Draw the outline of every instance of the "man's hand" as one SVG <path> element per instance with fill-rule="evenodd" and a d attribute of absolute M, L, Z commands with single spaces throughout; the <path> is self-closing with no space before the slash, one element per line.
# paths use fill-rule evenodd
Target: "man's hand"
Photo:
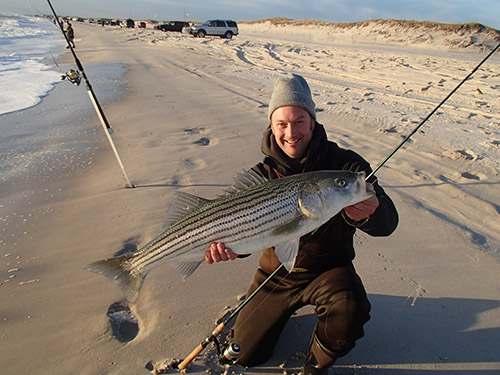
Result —
<path fill-rule="evenodd" d="M 353 205 L 343 208 L 346 215 L 351 219 L 355 221 L 360 221 L 367 218 L 373 214 L 379 205 L 378 197 L 374 194 L 369 198 L 363 201 Z M 373 191 L 374 189 L 372 184 L 366 182 L 366 191 Z"/>
<path fill-rule="evenodd" d="M 224 244 L 220 242 L 216 243 L 215 242 L 210 245 L 210 249 L 205 252 L 205 261 L 209 264 L 216 262 L 231 260 L 235 259 L 239 256 L 230 249 L 226 248 Z"/>

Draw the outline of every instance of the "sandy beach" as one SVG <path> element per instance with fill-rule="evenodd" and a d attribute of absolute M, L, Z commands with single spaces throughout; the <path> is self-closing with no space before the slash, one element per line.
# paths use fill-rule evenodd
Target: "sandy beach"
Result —
<path fill-rule="evenodd" d="M 272 35 L 265 26 L 240 26 L 240 35 L 231 40 L 207 37 L 203 39 L 151 30 L 111 28 L 75 23 L 77 53 L 100 97 L 91 67 L 106 63 L 126 71 L 115 88 L 120 99 L 103 105 L 107 117 L 114 130 L 113 138 L 135 189 L 128 188 L 83 88 L 62 81 L 36 108 L 1 116 L 2 124 L 36 123 L 38 115 L 54 111 L 62 113 L 48 131 L 53 133 L 75 131 L 66 153 L 49 155 L 50 138 L 28 157 L 2 156 L 18 172 L 29 168 L 29 159 L 39 162 L 50 156 L 37 172 L 14 181 L 9 175 L 1 177 L 0 213 L 0 367 L 5 374 L 138 374 L 179 372 L 166 366 L 173 359 L 184 359 L 213 329 L 224 313 L 236 307 L 249 286 L 258 263 L 259 255 L 215 265 L 203 264 L 186 282 L 168 264 L 156 268 L 148 275 L 137 302 L 129 307 L 136 324 L 124 312 L 112 313 L 125 300 L 117 285 L 83 267 L 125 249 L 140 248 L 160 232 L 175 191 L 179 190 L 214 199 L 240 171 L 261 161 L 260 141 L 267 124 L 267 106 L 275 79 L 285 72 L 301 73 L 310 83 L 318 111 L 318 121 L 324 124 L 330 139 L 363 155 L 375 168 L 487 53 L 483 51 L 450 50 L 447 46 L 419 49 L 404 46 L 345 44 L 304 34 Z M 355 266 L 372 302 L 372 318 L 355 349 L 331 368 L 329 374 L 410 375 L 431 374 L 500 375 L 500 175 L 500 57 L 496 54 L 431 119 L 376 175 L 396 204 L 401 218 L 397 231 L 389 238 L 373 238 L 357 231 Z M 289 322 L 272 359 L 263 366 L 247 369 L 218 367 L 213 345 L 208 347 L 186 371 L 191 374 L 293 374 L 301 367 L 315 320 L 312 308 L 300 310 Z M 128 319 L 131 341 L 119 340 L 108 315 Z M 62 66 L 72 66 L 72 57 L 68 53 L 58 60 Z M 58 98 L 68 100 L 61 107 Z"/>

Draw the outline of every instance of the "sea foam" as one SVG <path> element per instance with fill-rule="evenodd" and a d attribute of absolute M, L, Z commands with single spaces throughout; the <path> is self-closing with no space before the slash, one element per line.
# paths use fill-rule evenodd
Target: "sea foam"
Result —
<path fill-rule="evenodd" d="M 61 74 L 57 69 L 54 58 L 64 51 L 65 41 L 56 25 L 46 18 L 33 17 L 20 15 L 8 15 L 0 14 L 0 88 L 0 114 L 21 110 L 35 105 L 53 88 L 55 83 L 60 80 Z"/>

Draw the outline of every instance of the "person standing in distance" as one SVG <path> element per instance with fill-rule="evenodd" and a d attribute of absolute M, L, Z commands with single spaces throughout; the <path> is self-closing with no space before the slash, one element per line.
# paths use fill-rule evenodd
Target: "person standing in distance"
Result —
<path fill-rule="evenodd" d="M 75 44 L 74 43 L 74 31 L 70 22 L 68 22 L 67 25 L 66 34 L 71 46 L 74 48 L 76 48 Z M 69 48 L 69 44 L 68 46 L 65 48 Z"/>

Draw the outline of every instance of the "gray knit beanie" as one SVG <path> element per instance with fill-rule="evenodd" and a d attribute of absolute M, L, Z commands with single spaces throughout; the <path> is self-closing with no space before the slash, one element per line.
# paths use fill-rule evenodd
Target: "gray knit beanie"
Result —
<path fill-rule="evenodd" d="M 288 74 L 287 76 L 278 78 L 275 82 L 273 91 L 269 105 L 268 115 L 270 120 L 274 111 L 279 108 L 285 106 L 295 106 L 303 108 L 310 113 L 312 117 L 316 120 L 315 104 L 313 101 L 310 89 L 306 81 L 302 76 L 295 74 Z"/>

